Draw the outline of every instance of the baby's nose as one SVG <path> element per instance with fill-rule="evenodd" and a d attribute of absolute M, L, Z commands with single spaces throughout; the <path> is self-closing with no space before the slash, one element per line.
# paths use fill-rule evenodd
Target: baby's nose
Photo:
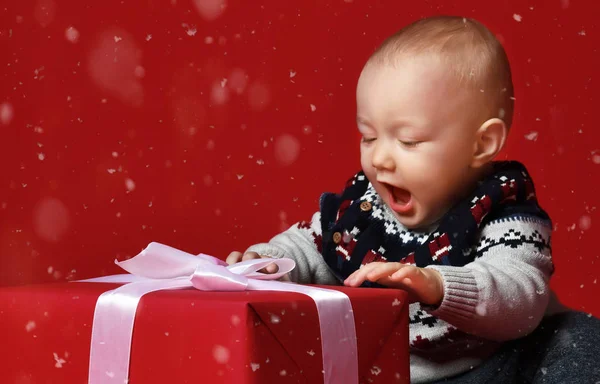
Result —
<path fill-rule="evenodd" d="M 395 169 L 395 162 L 393 158 L 392 154 L 389 148 L 384 145 L 376 145 L 373 152 L 371 161 L 374 168 L 379 169 L 391 170 Z"/>

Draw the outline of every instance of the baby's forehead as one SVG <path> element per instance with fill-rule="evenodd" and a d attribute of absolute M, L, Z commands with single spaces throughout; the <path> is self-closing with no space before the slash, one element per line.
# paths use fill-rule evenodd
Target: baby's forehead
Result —
<path fill-rule="evenodd" d="M 420 100 L 430 106 L 426 109 L 433 115 L 444 114 L 432 106 L 436 105 L 441 108 L 459 99 L 469 105 L 460 106 L 454 111 L 459 115 L 466 115 L 481 114 L 489 110 L 489 99 L 481 90 L 466 82 L 461 82 L 459 76 L 441 60 L 435 57 L 423 55 L 421 56 L 406 56 L 393 63 L 368 63 L 364 68 L 357 86 L 357 98 L 360 102 L 375 99 L 380 100 L 381 105 L 371 104 L 372 108 L 377 109 L 394 108 L 392 100 L 399 102 L 414 100 Z M 379 96 L 388 94 L 391 98 L 389 103 L 384 102 Z"/>
<path fill-rule="evenodd" d="M 425 82 L 430 83 L 435 83 L 444 88 L 450 87 L 458 89 L 463 89 L 467 85 L 466 82 L 461 82 L 461 75 L 456 73 L 454 69 L 439 56 L 432 54 L 422 54 L 418 55 L 398 55 L 397 60 L 386 62 L 367 62 L 363 68 L 361 76 L 366 81 L 379 81 L 383 83 L 392 82 L 399 76 L 410 77 L 417 86 Z"/>

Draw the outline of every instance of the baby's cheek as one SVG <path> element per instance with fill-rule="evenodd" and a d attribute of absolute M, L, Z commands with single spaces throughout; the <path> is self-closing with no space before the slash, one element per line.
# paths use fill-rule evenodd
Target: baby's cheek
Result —
<path fill-rule="evenodd" d="M 366 175 L 369 180 L 374 180 L 370 177 L 374 174 L 374 170 L 371 163 L 368 158 L 364 155 L 364 151 L 362 154 L 361 152 L 361 167 L 363 171 Z"/>

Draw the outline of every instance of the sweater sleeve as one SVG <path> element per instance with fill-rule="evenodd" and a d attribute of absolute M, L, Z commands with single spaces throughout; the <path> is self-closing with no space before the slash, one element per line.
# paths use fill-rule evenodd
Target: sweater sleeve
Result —
<path fill-rule="evenodd" d="M 267 243 L 262 243 L 254 245 L 248 248 L 245 252 L 255 252 L 261 255 L 276 258 L 281 258 L 283 257 L 293 259 L 296 263 L 296 267 L 290 274 L 291 280 L 298 283 L 308 284 L 339 285 L 339 281 L 329 269 L 320 252 L 320 246 L 322 237 L 320 219 L 320 213 L 318 212 L 312 216 L 311 222 L 300 222 L 295 224 L 285 231 L 275 236 Z"/>
<path fill-rule="evenodd" d="M 529 333 L 535 329 L 543 317 L 551 295 L 548 281 L 553 271 L 550 246 L 550 237 L 552 229 L 550 223 L 529 217 L 499 219 L 489 223 L 482 228 L 476 252 L 476 260 L 462 267 L 437 265 L 426 267 L 435 269 L 442 275 L 444 283 L 444 298 L 437 308 L 423 307 L 433 315 L 455 326 L 462 331 L 490 340 L 503 341 L 519 338 Z"/>

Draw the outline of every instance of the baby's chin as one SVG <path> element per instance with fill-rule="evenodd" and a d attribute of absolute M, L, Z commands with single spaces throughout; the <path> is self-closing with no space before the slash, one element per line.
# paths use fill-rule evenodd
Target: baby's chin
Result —
<path fill-rule="evenodd" d="M 424 230 L 432 224 L 425 220 L 420 220 L 417 218 L 408 218 L 400 215 L 394 212 L 395 216 L 401 224 L 409 230 L 419 232 Z"/>
<path fill-rule="evenodd" d="M 415 206 L 413 212 L 409 215 L 401 214 L 395 211 L 387 204 L 389 209 L 394 215 L 399 222 L 406 228 L 412 231 L 419 232 L 428 232 L 435 228 L 432 227 L 439 225 L 438 224 L 441 216 L 437 215 L 428 215 L 423 212 L 419 209 L 418 205 Z"/>

